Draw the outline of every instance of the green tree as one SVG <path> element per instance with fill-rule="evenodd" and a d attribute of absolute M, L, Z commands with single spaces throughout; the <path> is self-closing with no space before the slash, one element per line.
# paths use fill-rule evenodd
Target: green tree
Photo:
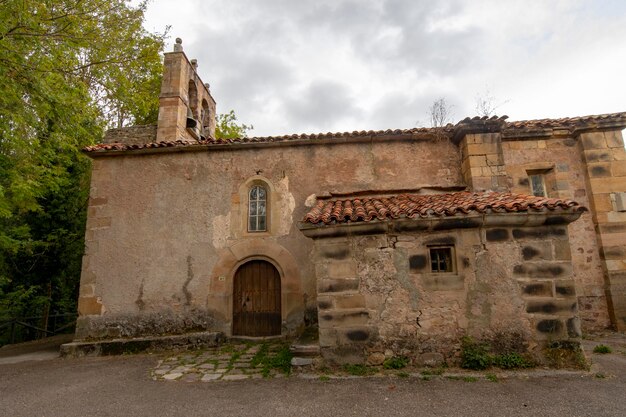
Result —
<path fill-rule="evenodd" d="M 74 311 L 82 256 L 86 205 L 89 185 L 89 161 L 80 152 L 81 147 L 100 141 L 104 128 L 156 122 L 158 110 L 158 95 L 162 70 L 161 55 L 165 34 L 148 33 L 142 28 L 146 3 L 135 6 L 124 0 L 0 0 L 0 315 L 41 314 L 43 304 L 51 303 L 53 311 Z"/>
<path fill-rule="evenodd" d="M 237 118 L 233 109 L 228 113 L 216 115 L 216 139 L 230 139 L 247 137 L 248 131 L 252 130 L 254 126 L 236 122 Z"/>

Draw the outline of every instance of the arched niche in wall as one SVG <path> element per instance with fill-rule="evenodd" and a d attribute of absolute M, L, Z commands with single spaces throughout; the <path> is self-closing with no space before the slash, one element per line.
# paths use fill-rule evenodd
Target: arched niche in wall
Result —
<path fill-rule="evenodd" d="M 195 120 L 199 120 L 198 109 L 198 93 L 196 85 L 194 80 L 189 80 L 188 87 L 188 102 L 189 108 Z"/>
<path fill-rule="evenodd" d="M 201 110 L 200 120 L 201 126 L 201 135 L 205 138 L 209 137 L 210 121 L 211 116 L 210 109 L 208 103 L 206 99 L 202 99 Z"/>

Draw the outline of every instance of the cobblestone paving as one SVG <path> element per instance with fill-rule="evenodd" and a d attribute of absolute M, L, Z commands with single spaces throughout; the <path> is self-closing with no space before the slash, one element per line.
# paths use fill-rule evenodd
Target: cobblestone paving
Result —
<path fill-rule="evenodd" d="M 280 343 L 262 344 L 240 343 L 242 344 L 228 344 L 217 348 L 188 352 L 184 352 L 169 356 L 159 361 L 156 368 L 151 371 L 153 380 L 196 382 L 230 381 L 248 379 L 271 378 L 279 378 L 287 375 L 283 369 L 274 369 L 270 363 L 273 357 L 285 353 L 286 346 Z M 283 358 L 288 362 L 291 356 Z"/>

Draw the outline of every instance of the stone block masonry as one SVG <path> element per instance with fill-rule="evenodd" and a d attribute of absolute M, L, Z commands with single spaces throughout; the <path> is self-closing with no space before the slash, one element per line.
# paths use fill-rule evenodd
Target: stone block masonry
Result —
<path fill-rule="evenodd" d="M 578 318 L 586 331 L 606 328 L 626 316 L 625 261 L 626 222 L 623 199 L 626 155 L 619 130 L 626 128 L 626 113 L 561 119 L 507 122 L 505 117 L 466 118 L 455 125 L 434 129 L 424 128 L 247 138 L 224 141 L 202 140 L 214 137 L 216 107 L 207 84 L 198 77 L 196 61 L 187 59 L 178 38 L 173 52 L 165 53 L 158 125 L 110 130 L 104 143 L 84 149 L 93 160 L 76 338 L 92 341 L 205 331 L 233 334 L 240 300 L 235 284 L 250 261 L 263 263 L 280 276 L 280 307 L 274 302 L 274 334 L 291 335 L 319 321 L 322 352 L 328 358 L 346 362 L 380 361 L 381 355 L 407 355 L 428 364 L 435 358 L 457 358 L 459 337 L 466 334 L 494 341 L 505 332 L 516 333 L 530 351 L 552 339 L 576 339 Z M 515 193 L 521 200 L 492 211 L 482 200 L 473 209 L 463 203 L 441 215 L 441 200 L 416 216 L 414 212 L 398 213 L 434 195 L 483 190 Z M 574 223 L 580 212 L 552 205 L 517 211 L 515 206 L 531 192 L 542 193 L 542 187 L 549 198 L 572 199 L 593 210 Z M 250 193 L 254 187 L 266 188 L 266 230 L 249 230 L 249 220 L 254 207 Z M 244 333 L 254 336 L 261 327 L 255 324 Z M 313 217 L 306 227 L 294 227 L 296 222 Z M 350 206 L 341 204 L 344 196 L 352 196 Z"/>
<path fill-rule="evenodd" d="M 484 133 L 480 134 L 467 134 L 460 144 L 462 157 L 462 162 L 461 171 L 466 182 L 474 191 L 482 191 L 486 190 L 503 191 L 507 189 L 507 180 L 502 151 L 501 135 L 498 133 Z"/>
<path fill-rule="evenodd" d="M 481 227 L 459 230 L 377 235 L 350 235 L 340 238 L 317 239 L 313 256 L 318 284 L 318 314 L 321 355 L 328 361 L 338 363 L 368 363 L 380 357 L 407 356 L 415 363 L 424 363 L 432 354 L 451 364 L 457 361 L 462 336 L 469 335 L 476 339 L 497 345 L 499 339 L 513 340 L 541 363 L 543 348 L 554 341 L 579 343 L 581 333 L 577 298 L 570 259 L 567 223 L 555 217 L 544 221 L 552 226 L 532 227 L 507 226 L 500 218 L 498 227 Z M 431 248 L 451 248 L 453 268 L 448 272 L 433 272 Z"/>
<path fill-rule="evenodd" d="M 621 211 L 617 204 L 616 195 L 620 193 L 626 193 L 626 153 L 621 132 L 617 131 L 584 133 L 580 135 L 581 145 L 587 184 L 590 191 L 590 203 L 592 207 L 595 230 L 599 246 L 605 280 L 605 288 L 612 324 L 620 331 L 626 331 L 626 262 L 626 211 Z"/>

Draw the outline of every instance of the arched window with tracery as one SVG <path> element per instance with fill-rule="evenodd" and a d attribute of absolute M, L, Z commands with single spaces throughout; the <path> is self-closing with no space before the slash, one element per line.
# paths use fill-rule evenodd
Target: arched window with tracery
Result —
<path fill-rule="evenodd" d="M 265 187 L 258 185 L 253 185 L 249 192 L 248 228 L 248 232 L 256 232 L 267 231 L 267 191 Z"/>

